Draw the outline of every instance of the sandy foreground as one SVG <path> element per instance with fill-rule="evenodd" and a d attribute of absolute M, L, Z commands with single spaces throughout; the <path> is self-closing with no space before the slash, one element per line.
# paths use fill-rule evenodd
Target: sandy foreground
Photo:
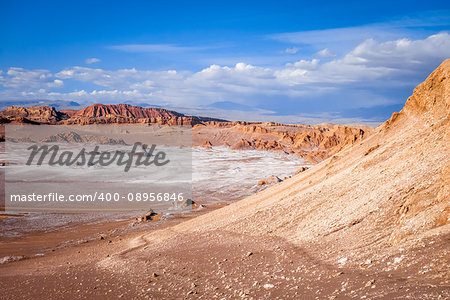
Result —
<path fill-rule="evenodd" d="M 109 224 L 110 229 L 101 231 L 104 239 L 92 239 L 86 242 L 51 249 L 45 256 L 22 260 L 0 265 L 2 299 L 93 299 L 101 297 L 130 299 L 237 298 L 243 297 L 251 299 L 296 299 L 300 298 L 335 299 L 357 298 L 416 299 L 447 299 L 450 295 L 449 280 L 442 275 L 448 274 L 448 244 L 450 235 L 438 236 L 424 240 L 407 251 L 400 249 L 377 260 L 365 260 L 357 267 L 347 266 L 344 258 L 338 263 L 331 263 L 317 257 L 317 252 L 322 250 L 319 246 L 306 244 L 302 247 L 279 238 L 238 234 L 222 230 L 215 230 L 204 233 L 179 233 L 173 228 L 177 224 L 182 225 L 185 219 L 176 218 L 166 221 L 155 221 L 140 225 L 132 230 L 126 230 L 127 224 Z M 391 268 L 386 269 L 386 262 L 391 262 Z"/>
<path fill-rule="evenodd" d="M 321 163 L 289 179 L 232 204 L 197 215 L 152 222 L 125 231 L 126 224 L 104 230 L 104 239 L 95 238 L 85 243 L 57 247 L 45 255 L 0 265 L 0 281 L 1 297 L 7 299 L 95 299 L 99 298 L 150 299 L 226 299 L 230 298 L 271 299 L 450 299 L 450 158 L 450 60 L 446 60 L 424 83 L 417 87 L 402 111 L 375 129 L 374 134 L 354 145 L 350 145 Z"/>

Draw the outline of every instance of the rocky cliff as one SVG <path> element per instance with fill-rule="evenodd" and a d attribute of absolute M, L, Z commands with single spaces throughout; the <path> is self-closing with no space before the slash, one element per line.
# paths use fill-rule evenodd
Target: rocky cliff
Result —
<path fill-rule="evenodd" d="M 12 122 L 23 123 L 46 124 L 56 124 L 64 120 L 70 119 L 68 115 L 62 112 L 57 111 L 54 107 L 40 106 L 42 107 L 30 107 L 26 108 L 22 107 L 10 106 L 5 110 L 0 113 L 0 117 L 2 118 L 1 123 L 7 123 Z"/>
<path fill-rule="evenodd" d="M 104 124 L 141 124 L 180 125 L 193 126 L 193 145 L 211 148 L 217 146 L 227 146 L 233 149 L 245 150 L 249 149 L 279 151 L 297 155 L 312 163 L 319 162 L 347 146 L 359 141 L 368 135 L 372 130 L 331 124 L 326 124 L 313 126 L 303 125 L 290 125 L 275 123 L 270 123 L 235 121 L 231 122 L 217 119 L 188 116 L 172 111 L 160 108 L 147 108 L 125 104 L 111 105 L 95 104 L 79 110 L 66 110 L 58 111 L 52 107 L 10 107 L 4 111 L 0 112 L 0 123 L 56 124 L 77 125 Z"/>
<path fill-rule="evenodd" d="M 124 124 L 135 123 L 148 124 L 171 125 L 194 125 L 200 122 L 199 118 L 185 116 L 182 114 L 172 111 L 160 108 L 145 108 L 138 106 L 134 106 L 127 104 L 109 105 L 95 104 L 84 108 L 72 114 L 71 118 L 64 122 L 66 124 L 77 124 L 81 125 L 90 124 Z"/>
<path fill-rule="evenodd" d="M 3 123 L 11 122 L 22 123 L 57 124 L 79 125 L 96 124 L 131 124 L 135 123 L 144 124 L 177 125 L 194 125 L 202 122 L 202 118 L 188 116 L 172 111 L 160 108 L 145 108 L 138 106 L 134 106 L 127 104 L 110 105 L 94 104 L 78 111 L 74 110 L 66 110 L 58 111 L 53 107 L 9 107 L 4 111 L 0 112 L 0 117 L 4 119 Z"/>
<path fill-rule="evenodd" d="M 306 125 L 291 125 L 271 123 L 257 123 L 235 122 L 224 123 L 212 122 L 208 122 L 201 125 L 196 125 L 193 129 L 193 145 L 208 145 L 209 147 L 220 146 L 228 146 L 236 150 L 249 150 L 247 149 L 279 151 L 297 155 L 312 163 L 317 163 L 348 146 L 358 142 L 369 135 L 373 129 L 367 128 L 363 129 L 331 124 L 310 126 Z"/>

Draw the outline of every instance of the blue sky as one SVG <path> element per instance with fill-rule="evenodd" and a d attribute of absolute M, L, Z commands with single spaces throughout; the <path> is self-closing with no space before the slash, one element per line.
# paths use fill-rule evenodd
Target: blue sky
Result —
<path fill-rule="evenodd" d="M 92 1 L 0 1 L 0 104 L 35 104 L 40 103 L 67 106 L 69 100 L 85 105 L 96 103 L 126 103 L 161 106 L 187 113 L 234 119 L 311 123 L 326 121 L 344 123 L 360 122 L 375 124 L 387 119 L 392 112 L 401 108 L 414 87 L 445 59 L 450 57 L 450 5 L 445 1 L 381 1 L 370 3 L 358 1 Z"/>

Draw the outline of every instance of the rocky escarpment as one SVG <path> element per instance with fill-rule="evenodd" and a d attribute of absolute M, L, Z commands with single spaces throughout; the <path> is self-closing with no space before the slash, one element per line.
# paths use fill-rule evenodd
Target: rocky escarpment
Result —
<path fill-rule="evenodd" d="M 446 59 L 435 71 L 431 73 L 427 80 L 422 83 L 415 88 L 413 93 L 408 99 L 403 109 L 399 112 L 394 112 L 389 120 L 384 123 L 383 130 L 392 127 L 392 125 L 404 122 L 416 122 L 420 121 L 424 123 L 428 126 L 440 126 L 442 122 L 447 123 L 449 118 L 450 104 L 450 87 L 448 84 L 450 77 L 450 59 Z"/>
<path fill-rule="evenodd" d="M 231 122 L 217 119 L 188 116 L 172 111 L 160 108 L 147 108 L 125 104 L 111 105 L 95 104 L 79 110 L 66 110 L 58 111 L 52 107 L 11 107 L 0 113 L 0 123 L 54 124 L 77 125 L 106 124 L 147 124 L 170 125 L 184 125 L 193 127 L 193 145 L 208 148 L 219 146 L 226 146 L 236 150 L 246 150 L 250 149 L 278 151 L 297 155 L 312 163 L 319 162 L 345 147 L 361 140 L 368 134 L 370 130 L 331 124 L 326 124 L 313 126 L 303 125 L 289 125 L 269 122 L 269 123 L 237 121 Z"/>
<path fill-rule="evenodd" d="M 297 155 L 312 163 L 317 163 L 339 151 L 345 147 L 358 142 L 370 134 L 371 130 L 367 128 L 364 129 L 331 124 L 311 126 L 305 125 L 291 125 L 272 123 L 257 123 L 235 122 L 222 123 L 218 122 L 207 122 L 201 125 L 196 125 L 193 129 L 193 144 L 204 147 L 206 144 L 210 148 L 216 146 L 226 146 L 236 150 L 249 150 L 247 149 L 278 151 Z"/>
<path fill-rule="evenodd" d="M 10 106 L 5 110 L 0 113 L 1 123 L 5 123 L 14 122 L 19 123 L 42 124 L 56 124 L 61 122 L 70 118 L 68 115 L 62 112 L 58 111 L 53 107 L 42 106 L 38 107 L 27 107 L 29 108 L 22 107 Z"/>
<path fill-rule="evenodd" d="M 171 125 L 194 125 L 201 122 L 198 118 L 186 116 L 176 112 L 160 108 L 145 108 L 138 106 L 134 106 L 127 104 L 109 105 L 95 104 L 84 108 L 72 114 L 71 118 L 64 122 L 66 124 L 82 125 L 91 124 L 128 124 L 133 123 L 148 124 Z"/>
<path fill-rule="evenodd" d="M 7 123 L 11 122 L 20 123 L 45 124 L 87 125 L 92 124 L 148 124 L 171 125 L 181 125 L 192 126 L 207 121 L 224 121 L 219 119 L 205 118 L 192 116 L 188 116 L 172 111 L 160 108 L 147 108 L 125 104 L 111 105 L 95 104 L 79 110 L 66 110 L 58 111 L 53 107 L 30 107 L 26 108 L 22 107 L 9 107 L 0 113 L 0 123 Z"/>

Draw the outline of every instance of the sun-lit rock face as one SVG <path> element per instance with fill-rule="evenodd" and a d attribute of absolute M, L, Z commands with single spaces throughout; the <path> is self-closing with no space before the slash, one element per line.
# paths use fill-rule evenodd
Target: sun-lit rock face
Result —
<path fill-rule="evenodd" d="M 53 107 L 42 106 L 40 107 L 30 107 L 26 108 L 22 107 L 11 106 L 7 108 L 7 109 L 0 113 L 1 117 L 9 121 L 21 123 L 34 123 L 55 124 L 61 121 L 69 118 L 69 116 L 64 113 L 58 111 Z"/>
<path fill-rule="evenodd" d="M 176 112 L 160 108 L 146 108 L 124 104 L 112 105 L 94 104 L 78 111 L 72 110 L 66 110 L 58 111 L 53 107 L 30 107 L 26 108 L 20 107 L 10 107 L 0 113 L 1 117 L 5 119 L 4 123 L 10 121 L 20 123 L 60 124 L 84 125 L 89 124 L 126 124 L 133 123 L 150 124 L 173 125 L 194 125 L 201 122 L 199 118 L 186 116 Z"/>
<path fill-rule="evenodd" d="M 321 124 L 313 126 L 303 125 L 291 125 L 268 122 L 225 121 L 216 119 L 188 116 L 172 111 L 160 108 L 143 107 L 126 104 L 111 105 L 95 104 L 79 110 L 64 110 L 58 111 L 53 107 L 11 107 L 0 113 L 0 123 L 56 124 L 77 125 L 104 124 L 148 124 L 193 126 L 193 145 L 209 148 L 219 146 L 226 146 L 236 150 L 247 150 L 278 151 L 296 155 L 311 163 L 317 163 L 346 147 L 360 141 L 370 133 L 372 129 L 361 126 L 346 126 L 330 124 Z"/>
<path fill-rule="evenodd" d="M 166 125 L 193 125 L 199 123 L 199 121 L 192 117 L 188 117 L 176 112 L 160 108 L 146 108 L 125 104 L 112 105 L 94 104 L 75 112 L 71 118 L 64 123 L 69 124 L 105 124 L 128 123 L 144 123 Z"/>
<path fill-rule="evenodd" d="M 384 127 L 389 127 L 395 123 L 403 121 L 411 122 L 415 122 L 419 121 L 431 126 L 436 125 L 440 122 L 448 123 L 450 108 L 450 59 L 446 59 L 435 71 L 433 71 L 426 80 L 415 88 L 413 94 L 408 98 L 403 109 L 398 113 L 394 113 L 390 119 L 384 123 Z"/>
<path fill-rule="evenodd" d="M 207 122 L 200 126 L 193 127 L 193 145 L 202 145 L 207 144 L 211 147 L 224 146 L 228 146 L 235 150 L 248 150 L 277 151 L 292 154 L 300 157 L 310 163 L 316 163 L 325 159 L 344 148 L 360 141 L 370 135 L 374 128 L 361 128 L 330 124 L 317 125 L 313 126 L 303 125 L 292 125 L 272 123 L 258 123 L 232 122 L 219 124 L 216 122 Z"/>

